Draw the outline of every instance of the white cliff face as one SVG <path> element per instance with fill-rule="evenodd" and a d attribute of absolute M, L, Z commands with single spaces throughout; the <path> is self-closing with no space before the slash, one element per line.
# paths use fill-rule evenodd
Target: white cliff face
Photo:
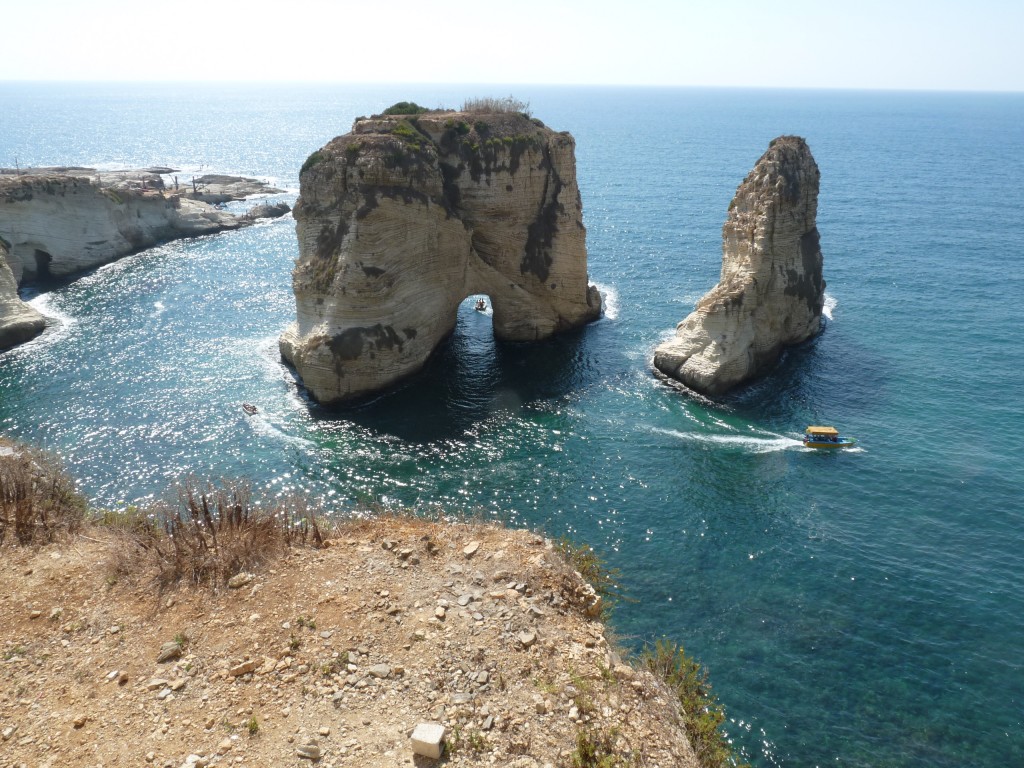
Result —
<path fill-rule="evenodd" d="M 293 276 L 298 318 L 280 338 L 282 356 L 294 365 L 317 401 L 334 402 L 376 391 L 418 370 L 441 341 L 455 328 L 458 305 L 470 294 L 490 295 L 496 337 L 509 340 L 537 340 L 598 318 L 601 296 L 587 281 L 585 235 L 580 197 L 575 176 L 574 142 L 570 134 L 554 132 L 518 114 L 478 115 L 439 112 L 411 119 L 392 117 L 357 121 L 351 133 L 335 139 L 310 157 L 301 175 L 301 195 L 295 209 L 300 255 Z"/>
<path fill-rule="evenodd" d="M 676 336 L 656 349 L 654 363 L 659 370 L 700 393 L 718 395 L 772 367 L 784 347 L 801 342 L 819 332 L 825 286 L 816 220 L 819 171 L 804 139 L 786 136 L 775 139 L 735 193 L 723 231 L 723 258 L 720 282 L 700 300 L 695 310 L 677 326 Z"/>
<path fill-rule="evenodd" d="M 0 351 L 24 342 L 41 333 L 45 326 L 45 318 L 37 311 L 19 298 L 17 282 L 9 264 L 9 253 L 4 242 L 0 240 Z"/>
<path fill-rule="evenodd" d="M 34 174 L 15 176 L 0 176 L 0 233 L 9 243 L 13 271 L 17 280 L 71 275 L 168 240 L 210 233 L 243 226 L 241 219 L 200 202 L 164 192 L 159 177 L 154 175 L 148 187 L 102 184 L 92 177 L 66 174 Z"/>

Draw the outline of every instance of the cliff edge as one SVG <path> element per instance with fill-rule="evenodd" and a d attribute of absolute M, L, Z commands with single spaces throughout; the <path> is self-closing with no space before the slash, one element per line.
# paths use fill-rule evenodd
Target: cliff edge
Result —
<path fill-rule="evenodd" d="M 308 390 L 319 402 L 336 402 L 379 390 L 420 369 L 434 349 L 455 327 L 459 303 L 472 294 L 486 294 L 492 299 L 494 335 L 502 340 L 531 341 L 582 325 L 600 316 L 600 294 L 587 281 L 587 257 L 580 195 L 575 175 L 574 139 L 518 112 L 484 113 L 433 112 L 411 116 L 396 115 L 357 120 L 351 132 L 335 139 L 307 159 L 300 176 L 300 196 L 295 208 L 300 255 L 292 277 L 298 318 L 280 338 L 281 355 L 296 368 Z"/>
<path fill-rule="evenodd" d="M 7 548 L 0 559 L 0 739 L 5 765 L 202 767 L 218 765 L 376 767 L 499 764 L 514 768 L 583 764 L 697 767 L 676 693 L 659 678 L 620 659 L 595 613 L 594 593 L 551 543 L 528 531 L 395 518 L 346 522 L 322 549 L 290 548 L 260 571 L 238 574 L 223 591 L 185 585 L 162 591 L 151 583 L 125 538 L 109 527 L 91 525 L 67 543 Z M 444 754 L 441 762 L 414 755 L 410 733 L 422 721 L 444 726 Z M 121 559 L 124 569 L 102 566 Z"/>
<path fill-rule="evenodd" d="M 825 287 L 816 218 L 820 172 L 804 139 L 792 136 L 777 137 L 738 188 L 723 228 L 723 255 L 720 282 L 699 301 L 695 310 L 678 325 L 675 337 L 656 348 L 653 365 L 663 373 L 704 394 L 719 395 L 772 367 L 785 346 L 800 343 L 819 332 Z"/>

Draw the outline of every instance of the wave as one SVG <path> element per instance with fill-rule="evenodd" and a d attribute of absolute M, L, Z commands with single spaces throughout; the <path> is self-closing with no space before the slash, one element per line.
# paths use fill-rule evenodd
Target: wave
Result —
<path fill-rule="evenodd" d="M 833 311 L 838 303 L 837 299 L 833 296 L 826 293 L 824 297 L 824 301 L 822 313 L 830 322 L 833 318 Z"/>
<path fill-rule="evenodd" d="M 39 344 L 49 344 L 64 338 L 78 322 L 77 318 L 61 311 L 51 300 L 51 294 L 47 293 L 38 295 L 25 302 L 47 318 L 47 326 L 44 332 L 39 336 L 25 344 L 20 345 L 21 349 L 33 347 Z"/>
<path fill-rule="evenodd" d="M 616 288 L 612 286 L 594 282 L 602 298 L 603 315 L 610 320 L 614 320 L 618 318 L 620 309 L 619 298 L 619 294 Z"/>

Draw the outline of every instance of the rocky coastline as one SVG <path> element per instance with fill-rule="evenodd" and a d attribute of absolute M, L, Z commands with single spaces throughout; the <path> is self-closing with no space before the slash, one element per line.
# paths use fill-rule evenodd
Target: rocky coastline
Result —
<path fill-rule="evenodd" d="M 0 169 L 0 341 L 0 350 L 24 342 L 43 330 L 40 314 L 19 300 L 17 289 L 23 283 L 65 278 L 147 248 L 176 239 L 216 233 L 250 225 L 260 216 L 281 216 L 289 210 L 286 204 L 257 207 L 251 214 L 235 215 L 211 204 L 283 192 L 255 179 L 214 175 L 203 176 L 174 185 L 175 170 L 168 168 L 100 172 L 92 168 L 61 167 L 29 169 Z"/>
<path fill-rule="evenodd" d="M 4 240 L 0 239 L 0 351 L 10 348 L 33 338 L 44 330 L 46 323 L 45 317 L 31 306 L 20 299 L 18 292 L 18 284 L 10 267 L 8 245 Z"/>

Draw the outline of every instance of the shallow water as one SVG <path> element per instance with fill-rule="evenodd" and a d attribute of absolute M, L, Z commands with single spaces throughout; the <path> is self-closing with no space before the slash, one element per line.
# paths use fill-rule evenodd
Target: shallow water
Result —
<path fill-rule="evenodd" d="M 1000 766 L 1024 763 L 1024 682 L 1019 649 L 1024 630 L 1021 478 L 1022 262 L 1017 228 L 1024 212 L 1024 97 L 1009 95 L 515 88 L 545 123 L 575 135 L 592 275 L 606 298 L 605 318 L 580 331 L 535 346 L 494 342 L 489 316 L 463 305 L 456 332 L 419 378 L 360 407 L 332 412 L 310 404 L 277 357 L 276 337 L 295 314 L 289 275 L 297 249 L 290 219 L 164 246 L 127 258 L 32 300 L 59 323 L 39 340 L 0 356 L 0 430 L 59 451 L 96 505 L 116 506 L 164 494 L 181 477 L 247 477 L 270 494 L 303 489 L 344 510 L 356 502 L 468 511 L 583 539 L 617 568 L 632 599 L 616 609 L 616 629 L 634 645 L 668 634 L 704 662 L 732 720 L 729 732 L 755 765 Z M 363 115 L 402 99 L 456 107 L 467 94 L 461 87 L 0 85 L 0 163 L 171 166 L 251 174 L 294 190 L 304 157 Z M 731 195 L 772 138 L 784 132 L 806 136 L 822 171 L 819 219 L 829 299 L 826 332 L 789 353 L 771 375 L 716 404 L 685 398 L 650 374 L 652 350 L 718 278 L 722 224 Z M 854 452 L 804 450 L 797 438 L 808 423 L 834 423 L 862 441 Z M 260 407 L 255 418 L 241 412 L 242 401 Z"/>

